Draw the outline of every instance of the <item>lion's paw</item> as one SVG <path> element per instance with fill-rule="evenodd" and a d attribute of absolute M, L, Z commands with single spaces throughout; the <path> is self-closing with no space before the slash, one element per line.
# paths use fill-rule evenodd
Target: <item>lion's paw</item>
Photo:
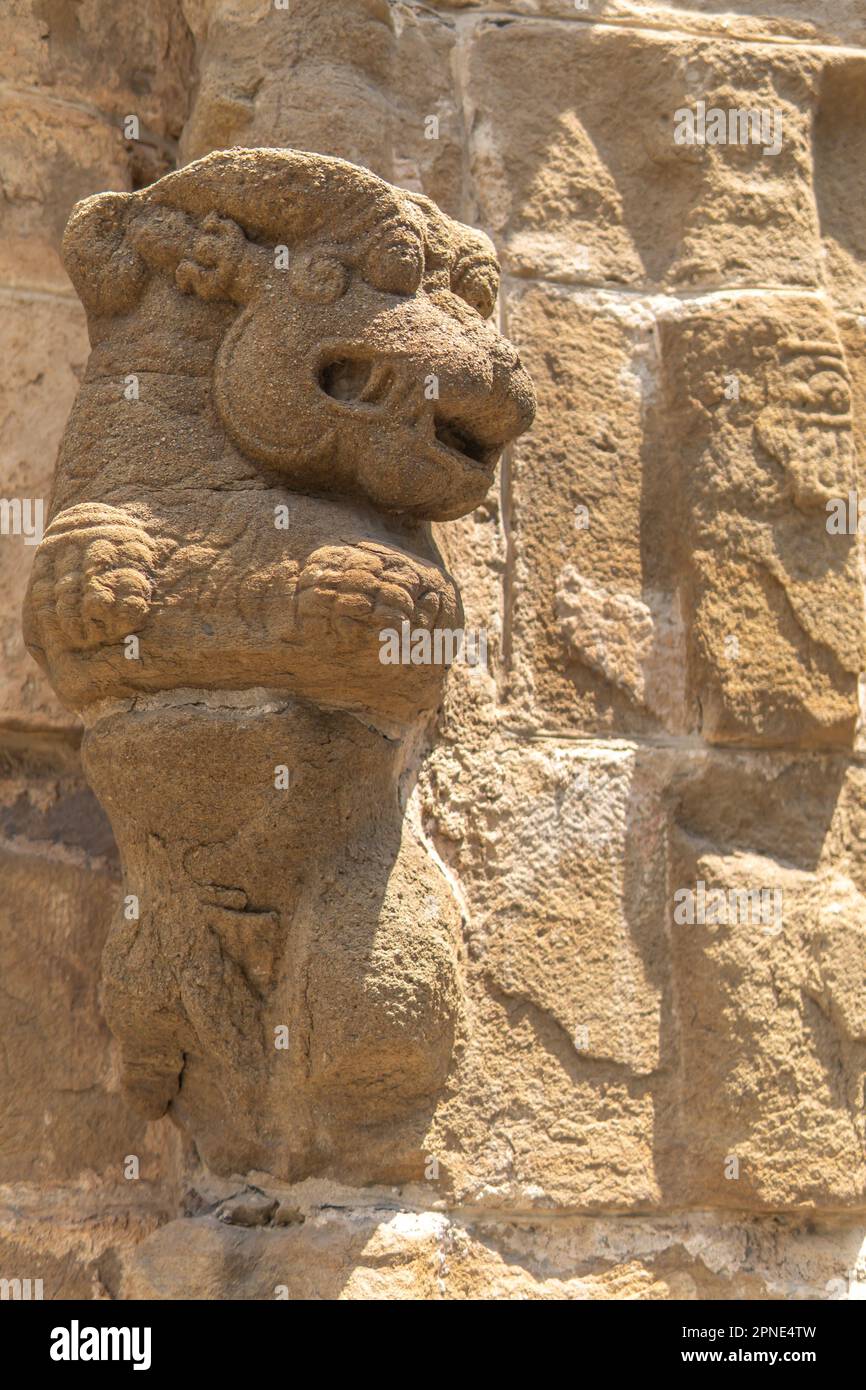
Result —
<path fill-rule="evenodd" d="M 74 650 L 113 644 L 142 629 L 149 615 L 154 587 L 153 577 L 154 549 L 152 541 L 141 528 L 125 519 L 121 525 L 114 521 L 70 523 L 62 518 L 53 532 L 50 528 L 37 552 L 29 597 L 29 628 L 42 641 L 53 636 Z"/>
<path fill-rule="evenodd" d="M 457 594 L 448 576 L 436 566 L 372 541 L 350 546 L 324 546 L 312 553 L 300 573 L 295 603 L 297 622 L 302 629 L 312 626 L 348 641 L 358 634 L 359 627 L 377 632 L 407 622 L 414 628 L 452 627 L 457 617 Z"/>

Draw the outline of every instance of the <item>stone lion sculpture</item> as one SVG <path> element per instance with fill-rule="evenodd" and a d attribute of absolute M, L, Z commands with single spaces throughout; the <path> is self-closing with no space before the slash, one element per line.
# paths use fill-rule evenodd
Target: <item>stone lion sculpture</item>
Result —
<path fill-rule="evenodd" d="M 489 322 L 499 283 L 494 249 L 484 235 L 449 220 L 431 202 L 338 159 L 290 150 L 218 151 L 135 194 L 102 193 L 76 206 L 64 235 L 64 261 L 86 309 L 93 351 L 60 448 L 51 510 L 25 602 L 25 640 L 60 695 L 85 719 L 84 766 L 114 825 L 125 868 L 124 902 L 104 950 L 105 1013 L 121 1045 L 125 1084 L 150 1115 L 172 1111 L 216 1171 L 264 1170 L 290 1178 L 326 1171 L 369 1180 L 416 1173 L 425 1123 L 449 1072 L 460 1027 L 459 912 L 442 873 L 404 817 L 402 786 L 424 724 L 441 700 L 443 668 L 379 660 L 382 629 L 452 629 L 462 622 L 459 595 L 434 546 L 428 522 L 462 516 L 483 500 L 502 449 L 532 422 L 534 393 L 514 349 Z"/>

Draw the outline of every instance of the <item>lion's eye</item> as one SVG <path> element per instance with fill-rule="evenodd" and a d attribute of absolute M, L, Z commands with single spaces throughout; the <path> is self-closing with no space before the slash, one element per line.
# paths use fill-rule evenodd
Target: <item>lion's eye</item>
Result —
<path fill-rule="evenodd" d="M 420 286 L 423 268 L 423 254 L 421 246 L 415 238 L 411 236 L 392 240 L 383 245 L 377 245 L 368 252 L 363 268 L 364 278 L 375 288 L 388 294 L 413 295 Z"/>
<path fill-rule="evenodd" d="M 808 384 L 802 388 L 801 398 L 807 405 L 814 406 L 840 414 L 845 413 L 851 409 L 851 395 L 847 384 L 837 373 L 830 371 L 819 371 L 811 377 Z"/>
<path fill-rule="evenodd" d="M 320 250 L 301 255 L 289 265 L 292 291 L 299 297 L 315 303 L 333 303 L 344 294 L 348 283 L 348 273 L 343 263 L 334 255 Z"/>

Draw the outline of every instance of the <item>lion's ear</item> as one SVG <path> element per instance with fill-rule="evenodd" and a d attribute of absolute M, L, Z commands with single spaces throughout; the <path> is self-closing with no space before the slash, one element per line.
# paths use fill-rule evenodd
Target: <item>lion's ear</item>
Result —
<path fill-rule="evenodd" d="M 244 304 L 251 298 L 262 258 L 268 253 L 247 240 L 241 227 L 234 220 L 211 211 L 201 222 L 180 209 L 151 203 L 141 194 L 103 192 L 77 204 L 66 227 L 63 242 L 63 261 L 78 294 L 90 314 L 107 316 L 132 310 L 153 270 L 173 275 L 179 291 L 209 300 L 225 299 Z"/>
<path fill-rule="evenodd" d="M 140 202 L 134 194 L 110 192 L 91 196 L 75 206 L 66 227 L 62 244 L 63 262 L 78 294 L 89 314 L 120 314 L 132 307 L 141 293 L 149 273 L 147 265 L 127 236 L 130 225 L 140 208 Z"/>

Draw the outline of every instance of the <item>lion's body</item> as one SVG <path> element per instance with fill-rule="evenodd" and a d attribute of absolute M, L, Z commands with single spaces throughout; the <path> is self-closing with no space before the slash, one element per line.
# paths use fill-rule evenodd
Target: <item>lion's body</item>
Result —
<path fill-rule="evenodd" d="M 500 448 L 530 421 L 533 393 L 514 351 L 481 316 L 492 308 L 497 266 L 487 239 L 446 219 L 429 204 L 343 162 L 285 151 L 233 151 L 212 156 L 137 194 L 101 194 L 75 211 L 65 238 L 66 263 L 88 311 L 93 353 L 61 447 L 49 525 L 36 559 L 25 612 L 26 640 L 62 697 L 86 718 L 85 764 L 115 826 L 137 915 L 119 914 L 105 953 L 105 1008 L 122 1047 L 126 1083 L 151 1115 L 171 1106 L 214 1166 L 227 1172 L 254 1165 L 291 1177 L 355 1162 L 357 1132 L 365 1131 L 366 1177 L 404 1175 L 417 1167 L 421 1136 L 449 1068 L 461 1011 L 457 969 L 459 910 L 433 858 L 405 822 L 399 793 L 424 725 L 441 700 L 443 666 L 381 661 L 383 630 L 452 630 L 461 624 L 460 598 L 432 543 L 428 521 L 463 515 L 484 498 Z M 292 1039 L 284 1057 L 273 1046 L 273 1031 L 286 1024 Z"/>

